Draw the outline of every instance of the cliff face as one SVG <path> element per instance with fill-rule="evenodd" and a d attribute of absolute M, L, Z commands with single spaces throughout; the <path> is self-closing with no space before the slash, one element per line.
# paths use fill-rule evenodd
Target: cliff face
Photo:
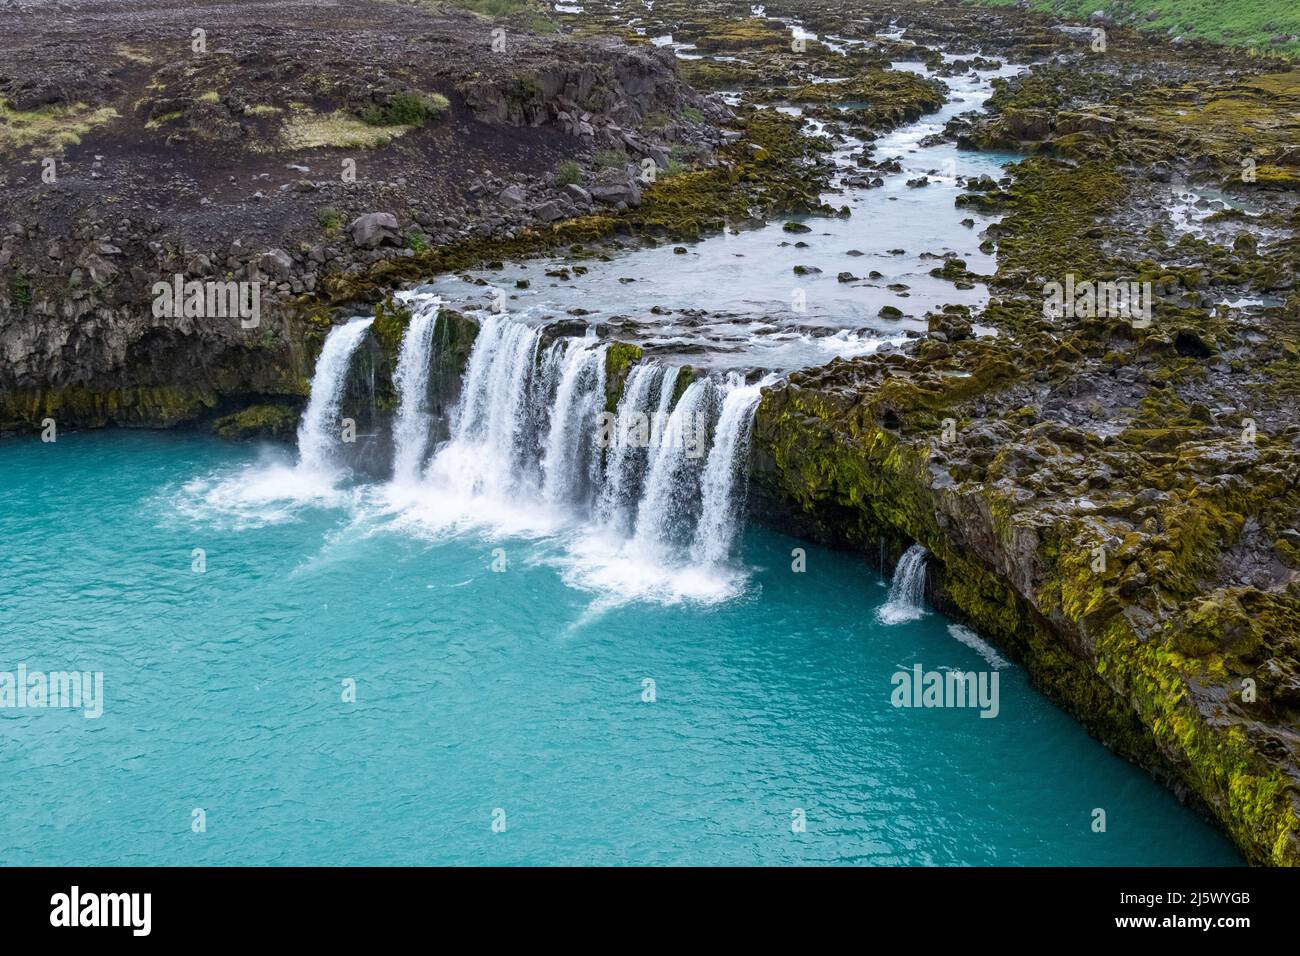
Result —
<path fill-rule="evenodd" d="M 123 289 L 77 289 L 60 299 L 41 291 L 18 307 L 0 297 L 0 381 L 0 431 L 31 429 L 48 416 L 69 427 L 102 427 L 106 425 L 169 427 L 255 399 L 301 400 L 305 396 L 314 353 L 301 325 L 282 313 L 263 316 L 259 330 L 242 330 L 237 319 L 227 322 L 152 316 L 148 302 L 119 301 Z"/>
<path fill-rule="evenodd" d="M 1017 388 L 1016 367 L 986 355 L 970 355 L 979 371 L 967 380 L 923 361 L 861 362 L 767 391 L 756 417 L 752 501 L 755 517 L 786 530 L 893 560 L 912 540 L 924 544 L 933 554 L 932 597 L 938 607 L 971 622 L 1025 666 L 1036 685 L 1110 746 L 1147 767 L 1181 794 L 1207 806 L 1254 863 L 1300 864 L 1300 744 L 1295 729 L 1300 708 L 1296 661 L 1300 632 L 1295 570 L 1286 571 L 1268 588 L 1239 583 L 1239 560 L 1254 527 L 1273 520 L 1268 500 L 1293 492 L 1300 474 L 1300 455 L 1274 442 L 1251 449 L 1224 448 L 1235 435 L 1180 452 L 1233 458 L 1265 482 L 1221 495 L 1167 479 L 1102 495 L 1086 487 L 1097 460 L 1123 458 L 1115 443 L 1048 419 L 1018 429 L 988 415 L 968 419 L 972 393 Z M 963 426 L 953 443 L 907 434 L 915 418 L 943 412 L 959 416 Z M 1026 480 L 1029 471 L 1079 478 L 1049 492 Z"/>

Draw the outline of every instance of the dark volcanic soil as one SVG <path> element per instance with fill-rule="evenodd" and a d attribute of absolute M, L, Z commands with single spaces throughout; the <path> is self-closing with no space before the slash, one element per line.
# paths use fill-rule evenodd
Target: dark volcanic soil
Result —
<path fill-rule="evenodd" d="M 550 172 L 560 160 L 582 153 L 584 142 L 559 128 L 477 123 L 455 86 L 477 71 L 507 75 L 568 55 L 577 62 L 595 57 L 591 50 L 571 54 L 521 34 L 510 35 L 504 54 L 491 51 L 492 24 L 467 12 L 426 10 L 371 0 L 343 3 L 137 2 L 21 4 L 18 12 L 0 12 L 8 42 L 0 52 L 0 92 L 16 110 L 71 104 L 114 108 L 119 115 L 85 132 L 58 160 L 59 189 L 41 194 L 42 225 L 53 235 L 90 206 L 116 218 L 140 214 L 162 218 L 167 231 L 203 248 L 223 236 L 253 245 L 277 242 L 286 233 L 315 226 L 318 208 L 332 205 L 345 215 L 365 209 L 417 209 L 432 222 L 462 219 L 475 211 L 466 196 L 468 186 L 490 172 L 504 180 Z M 444 94 L 451 102 L 450 115 L 398 137 L 377 149 L 294 149 L 277 136 L 290 103 L 305 104 L 319 114 L 361 108 L 403 88 Z M 42 185 L 40 158 L 55 151 L 36 149 L 6 156 L 0 180 L 6 194 L 0 209 L 18 211 Z M 343 158 L 356 159 L 357 181 L 346 185 L 341 179 Z M 192 51 L 192 30 L 206 31 L 207 54 Z"/>

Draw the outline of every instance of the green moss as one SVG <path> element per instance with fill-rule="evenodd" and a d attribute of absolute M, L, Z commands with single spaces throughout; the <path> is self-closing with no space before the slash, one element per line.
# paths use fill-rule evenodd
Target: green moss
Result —
<path fill-rule="evenodd" d="M 361 112 L 360 119 L 368 125 L 378 127 L 419 126 L 446 113 L 450 105 L 446 97 L 440 94 L 403 91 L 392 95 L 384 105 L 372 105 Z"/>
<path fill-rule="evenodd" d="M 791 40 L 788 32 L 772 21 L 762 18 L 755 17 L 739 20 L 724 20 L 704 34 L 693 38 L 697 48 L 704 51 L 713 52 L 746 50 L 752 52 L 765 50 L 776 51 L 789 49 Z"/>
<path fill-rule="evenodd" d="M 611 412 L 615 411 L 621 398 L 631 366 L 641 360 L 643 353 L 641 347 L 621 342 L 611 342 L 606 351 L 606 411 Z"/>
<path fill-rule="evenodd" d="M 1199 710 L 1191 687 L 1226 684 L 1271 656 L 1292 656 L 1300 643 L 1300 601 L 1246 587 L 1206 594 L 1204 580 L 1242 532 L 1245 512 L 1268 522 L 1268 499 L 1294 493 L 1281 484 L 1243 485 L 1227 492 L 1173 484 L 1196 469 L 1174 459 L 1146 481 L 1166 494 L 1157 532 L 1129 533 L 1119 547 L 1109 546 L 1105 570 L 1094 570 L 1093 547 L 1106 542 L 1095 522 L 1103 516 L 1045 521 L 996 482 L 970 483 L 946 492 L 935 490 L 931 430 L 938 415 L 960 417 L 961 402 L 988 396 L 1018 380 L 1013 370 L 1000 370 L 996 344 L 959 343 L 970 348 L 962 362 L 986 369 L 984 382 L 935 378 L 909 360 L 858 360 L 791 377 L 791 385 L 765 391 L 754 422 L 755 490 L 767 502 L 784 502 L 807 535 L 876 556 L 884 544 L 893 554 L 917 540 L 935 555 L 940 608 L 968 620 L 1024 664 L 1037 687 L 1084 722 L 1093 733 L 1164 778 L 1179 780 L 1215 814 L 1251 861 L 1287 865 L 1300 864 L 1300 840 L 1296 831 L 1297 790 L 1236 725 L 1226 730 Z M 1124 597 L 1120 588 L 1138 574 L 1160 593 L 1159 606 L 1183 608 L 1155 638 L 1137 636 L 1126 614 L 1146 597 Z M 1161 398 L 1143 413 L 1168 416 L 1174 430 L 1200 430 L 1202 411 Z M 960 541 L 935 517 L 962 514 Z M 1019 593 L 1009 581 L 1033 580 L 1029 593 Z M 1195 454 L 1196 443 L 1178 442 L 1182 456 Z M 850 392 L 838 384 L 843 378 L 858 383 Z M 1136 506 L 1115 503 L 1120 514 Z"/>
<path fill-rule="evenodd" d="M 72 388 L 40 390 L 0 394 L 0 430 L 39 430 L 47 417 L 66 427 L 103 427 L 108 425 L 167 428 L 194 419 L 217 403 L 217 395 L 208 389 L 151 386 L 113 389 Z"/>
<path fill-rule="evenodd" d="M 395 300 L 389 298 L 375 306 L 371 333 L 389 360 L 391 365 L 395 368 L 400 352 L 401 342 L 412 316 L 409 308 L 397 304 Z"/>
<path fill-rule="evenodd" d="M 872 68 L 855 74 L 849 81 L 841 83 L 811 83 L 788 89 L 764 91 L 755 95 L 756 99 L 769 102 L 786 101 L 793 103 L 831 105 L 846 107 L 846 112 L 835 114 L 839 118 L 869 130 L 883 131 L 917 119 L 942 107 L 946 99 L 946 89 L 940 82 L 922 77 L 909 71 Z"/>
<path fill-rule="evenodd" d="M 213 423 L 213 429 L 219 436 L 228 440 L 271 439 L 285 441 L 291 440 L 295 434 L 299 415 L 298 408 L 275 404 L 263 404 L 250 406 L 232 414 L 216 419 Z"/>

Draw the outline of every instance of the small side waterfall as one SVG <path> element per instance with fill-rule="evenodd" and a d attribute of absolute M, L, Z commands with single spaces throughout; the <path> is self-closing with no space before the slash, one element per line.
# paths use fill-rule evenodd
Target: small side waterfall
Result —
<path fill-rule="evenodd" d="M 894 624 L 919 618 L 925 613 L 924 601 L 927 550 L 919 544 L 913 544 L 901 557 L 895 570 L 888 600 L 878 611 L 878 619 L 884 624 Z"/>
<path fill-rule="evenodd" d="M 702 480 L 703 500 L 702 511 L 692 546 L 692 556 L 697 562 L 709 564 L 720 562 L 728 557 L 738 522 L 741 495 L 736 494 L 737 484 L 746 480 L 745 462 L 749 449 L 754 412 L 761 397 L 761 386 L 747 385 L 738 377 L 729 383 Z"/>
<path fill-rule="evenodd" d="M 344 325 L 333 328 L 326 337 L 313 377 L 309 401 L 298 430 L 299 463 L 302 468 L 324 473 L 332 470 L 331 454 L 337 439 L 337 416 L 351 359 L 374 318 L 353 318 Z"/>
<path fill-rule="evenodd" d="M 394 457 L 393 462 L 393 480 L 406 484 L 414 482 L 419 477 L 428 449 L 431 423 L 427 405 L 432 356 L 433 336 L 441 306 L 441 298 L 433 297 L 416 303 L 411 320 L 403 337 L 394 379 L 399 403 L 393 426 Z"/>

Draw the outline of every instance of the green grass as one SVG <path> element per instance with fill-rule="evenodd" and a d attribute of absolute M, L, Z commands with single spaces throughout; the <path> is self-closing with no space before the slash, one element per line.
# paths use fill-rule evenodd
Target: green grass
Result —
<path fill-rule="evenodd" d="M 93 128 L 118 116 L 116 110 L 110 107 L 93 108 L 82 103 L 46 106 L 30 111 L 14 110 L 7 100 L 0 98 L 0 150 L 7 147 L 26 148 L 40 148 L 59 151 L 66 146 L 80 144 L 81 136 Z"/>
<path fill-rule="evenodd" d="M 580 184 L 582 179 L 581 169 L 575 161 L 568 160 L 561 163 L 557 169 L 555 180 L 555 184 L 561 187 L 573 184 Z"/>
<path fill-rule="evenodd" d="M 691 171 L 691 167 L 681 162 L 675 158 L 670 158 L 666 169 L 660 171 L 658 174 L 658 179 L 668 179 Z"/>
<path fill-rule="evenodd" d="M 406 124 L 375 126 L 342 110 L 329 114 L 320 114 L 307 109 L 299 109 L 294 111 L 282 126 L 281 135 L 284 146 L 290 149 L 331 148 L 347 148 L 368 149 L 386 147 L 393 139 L 410 131 L 413 127 Z"/>
<path fill-rule="evenodd" d="M 1270 42 L 1274 35 L 1300 35 L 1300 4 L 1293 0 L 1029 0 L 1033 8 L 1084 21 L 1095 10 L 1107 10 L 1119 23 L 1164 32 L 1176 27 L 1179 34 L 1224 44 L 1300 53 L 1300 42 L 1291 42 L 1278 45 Z M 979 0 L 989 5 L 1012 6 L 1017 0 Z M 1157 14 L 1151 22 L 1145 18 L 1151 11 Z"/>
<path fill-rule="evenodd" d="M 340 232 L 343 222 L 343 217 L 340 211 L 333 207 L 327 207 L 317 209 L 317 218 L 326 235 L 333 236 Z"/>
<path fill-rule="evenodd" d="M 362 121 L 371 126 L 417 126 L 446 112 L 450 104 L 446 97 L 436 93 L 428 94 L 409 92 L 401 92 L 393 95 L 385 106 L 372 105 L 360 114 Z"/>
<path fill-rule="evenodd" d="M 11 280 L 11 289 L 15 304 L 20 307 L 24 307 L 31 302 L 31 288 L 26 276 L 20 273 Z"/>
<path fill-rule="evenodd" d="M 603 169 L 615 169 L 624 167 L 629 161 L 627 155 L 617 150 L 601 150 L 594 155 L 593 160 L 597 167 Z"/>
<path fill-rule="evenodd" d="M 531 0 L 452 0 L 451 5 L 465 9 L 488 17 L 501 17 L 529 10 L 535 8 Z"/>

